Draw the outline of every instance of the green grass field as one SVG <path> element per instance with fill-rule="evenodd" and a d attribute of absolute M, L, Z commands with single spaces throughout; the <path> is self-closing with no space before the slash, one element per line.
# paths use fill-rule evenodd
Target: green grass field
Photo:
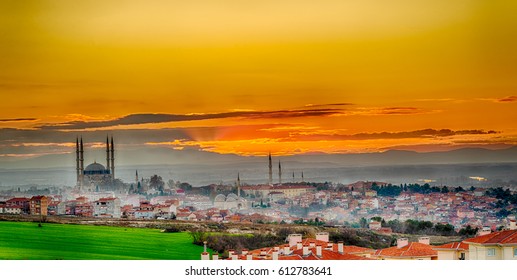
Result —
<path fill-rule="evenodd" d="M 8 222 L 0 221 L 0 259 L 19 260 L 29 259 L 34 260 L 52 260 L 56 259 L 77 260 L 140 260 L 144 259 L 159 260 L 163 259 L 176 260 L 199 260 L 203 247 L 192 244 L 192 239 L 188 233 L 163 233 L 156 229 L 149 229 L 65 224 L 44 224 L 39 228 L 37 223 L 23 222 Z"/>

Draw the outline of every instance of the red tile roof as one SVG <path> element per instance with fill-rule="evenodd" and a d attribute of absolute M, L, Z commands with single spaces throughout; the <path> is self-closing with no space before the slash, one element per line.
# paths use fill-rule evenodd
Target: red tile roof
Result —
<path fill-rule="evenodd" d="M 374 255 L 376 256 L 393 257 L 399 258 L 410 257 L 433 257 L 437 256 L 437 252 L 429 245 L 416 242 L 411 242 L 405 246 L 400 248 L 396 247 L 397 246 L 384 249 L 377 250 Z"/>
<path fill-rule="evenodd" d="M 517 230 L 503 230 L 505 231 L 500 231 L 485 235 L 467 239 L 463 241 L 468 244 L 472 243 L 477 244 L 491 245 L 495 244 L 508 245 L 513 244 L 517 244 Z"/>
<path fill-rule="evenodd" d="M 108 197 L 106 198 L 101 198 L 97 201 L 103 202 L 101 201 L 113 201 L 117 199 L 113 197 Z"/>
<path fill-rule="evenodd" d="M 327 242 L 318 240 L 313 238 L 302 239 L 302 246 L 309 247 L 312 242 L 315 246 L 309 248 L 309 255 L 303 255 L 303 248 L 298 250 L 296 245 L 290 247 L 290 255 L 283 255 L 283 248 L 290 245 L 287 244 L 279 245 L 279 260 L 370 260 L 370 258 L 356 255 L 362 253 L 368 253 L 368 251 L 374 252 L 375 250 L 356 246 L 344 246 L 344 254 L 338 253 L 338 244 L 333 244 L 332 250 L 327 249 Z M 265 247 L 267 248 L 256 249 L 248 252 L 259 259 L 271 259 L 274 247 Z M 316 255 L 316 246 L 321 246 L 322 253 L 320 257 Z M 262 250 L 266 253 L 261 256 Z"/>
<path fill-rule="evenodd" d="M 432 247 L 436 250 L 459 250 L 457 251 L 469 250 L 469 245 L 463 242 L 451 242 L 453 243 L 449 243 Z"/>
<path fill-rule="evenodd" d="M 29 199 L 24 197 L 22 198 L 12 198 L 6 201 L 7 202 L 14 202 L 18 201 L 23 202 L 29 201 Z"/>

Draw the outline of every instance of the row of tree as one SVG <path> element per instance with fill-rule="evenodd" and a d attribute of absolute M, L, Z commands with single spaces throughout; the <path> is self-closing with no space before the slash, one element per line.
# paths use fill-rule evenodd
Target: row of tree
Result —
<path fill-rule="evenodd" d="M 390 184 L 381 186 L 374 184 L 372 185 L 372 189 L 376 191 L 379 196 L 389 196 L 394 197 L 399 195 L 403 192 L 409 192 L 425 194 L 434 193 L 439 193 L 460 192 L 467 191 L 460 186 L 449 189 L 449 187 L 445 186 L 442 187 L 434 186 L 431 187 L 428 183 L 422 185 L 418 184 L 408 184 L 394 185 Z M 469 191 L 474 191 L 476 187 L 471 187 Z"/>
<path fill-rule="evenodd" d="M 398 219 L 386 221 L 380 217 L 373 217 L 372 220 L 380 222 L 382 227 L 387 227 L 391 228 L 393 232 L 405 234 L 428 235 L 432 235 L 451 236 L 455 235 L 468 236 L 473 236 L 477 233 L 478 229 L 477 228 L 473 228 L 469 225 L 462 229 L 458 232 L 455 231 L 454 226 L 450 224 L 438 223 L 435 224 L 429 221 L 421 221 L 409 219 L 403 222 L 399 221 Z M 367 227 L 367 220 L 363 217 L 360 222 L 361 227 Z"/>

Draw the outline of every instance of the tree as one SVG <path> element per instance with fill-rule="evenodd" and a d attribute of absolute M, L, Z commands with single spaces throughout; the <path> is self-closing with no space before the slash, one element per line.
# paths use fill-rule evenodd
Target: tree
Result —
<path fill-rule="evenodd" d="M 180 183 L 179 188 L 185 191 L 189 191 L 192 190 L 192 185 L 188 184 L 190 183 L 182 182 L 184 183 Z"/>
<path fill-rule="evenodd" d="M 469 225 L 468 225 L 464 228 L 460 229 L 459 233 L 460 235 L 469 237 L 474 236 L 477 234 L 478 230 L 478 228 L 473 228 Z"/>
<path fill-rule="evenodd" d="M 449 191 L 447 187 L 448 186 L 443 186 L 441 190 L 441 193 L 448 193 Z"/>
<path fill-rule="evenodd" d="M 455 227 L 449 224 L 436 224 L 435 227 L 436 232 L 439 234 L 449 236 L 454 234 L 455 233 L 454 228 Z"/>
<path fill-rule="evenodd" d="M 496 213 L 496 215 L 498 218 L 502 218 L 506 217 L 511 214 L 511 212 L 505 209 L 504 209 L 500 210 L 500 211 Z"/>
<path fill-rule="evenodd" d="M 379 222 L 383 221 L 382 220 L 382 218 L 378 216 L 374 217 L 372 217 L 371 220 Z"/>
<path fill-rule="evenodd" d="M 143 190 L 142 187 L 140 180 L 137 185 L 137 193 L 140 193 L 141 194 Z"/>
<path fill-rule="evenodd" d="M 205 240 L 206 242 L 207 236 L 208 236 L 206 232 L 198 230 L 194 230 L 196 231 L 189 231 L 189 235 L 192 237 L 193 241 L 193 243 L 198 245 L 202 245 Z"/>
<path fill-rule="evenodd" d="M 154 175 L 150 178 L 150 182 L 149 184 L 150 188 L 153 188 L 157 190 L 161 193 L 163 194 L 164 186 L 165 184 L 161 176 L 155 175 Z"/>
<path fill-rule="evenodd" d="M 360 223 L 361 228 L 367 228 L 368 224 L 368 221 L 363 217 L 361 218 L 359 223 Z"/>

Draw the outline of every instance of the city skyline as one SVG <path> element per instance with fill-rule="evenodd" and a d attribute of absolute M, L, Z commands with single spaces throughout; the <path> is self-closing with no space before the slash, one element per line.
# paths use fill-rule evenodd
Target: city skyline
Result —
<path fill-rule="evenodd" d="M 131 1 L 119 4 L 109 0 L 70 4 L 65 1 L 44 1 L 32 4 L 9 2 L 1 3 L 0 52 L 5 54 L 0 64 L 0 89 L 3 101 L 0 107 L 0 159 L 6 161 L 24 160 L 46 155 L 73 154 L 76 136 L 86 135 L 91 148 L 103 149 L 102 139 L 108 134 L 117 137 L 119 151 L 150 150 L 157 147 L 249 156 L 284 156 L 304 154 L 376 153 L 391 150 L 406 150 L 422 152 L 447 151 L 463 148 L 503 149 L 517 145 L 516 111 L 517 91 L 516 20 L 511 12 L 514 3 L 470 1 L 398 1 L 387 3 L 380 1 L 326 1 L 317 4 L 310 1 L 262 1 L 258 3 L 213 2 L 200 0 L 187 3 L 177 1 L 159 2 L 149 5 Z"/>

